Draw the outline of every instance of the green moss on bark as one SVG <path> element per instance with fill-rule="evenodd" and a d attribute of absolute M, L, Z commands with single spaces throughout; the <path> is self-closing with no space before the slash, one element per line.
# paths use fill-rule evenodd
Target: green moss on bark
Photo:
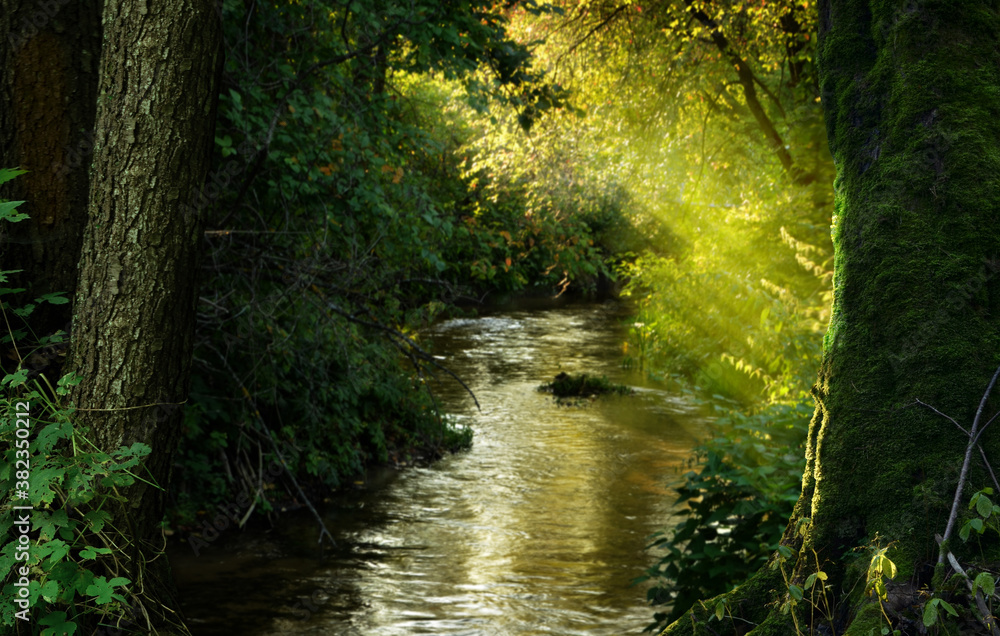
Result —
<path fill-rule="evenodd" d="M 867 602 L 862 605 L 848 628 L 844 633 L 844 636 L 869 636 L 872 634 L 881 634 L 881 629 L 886 626 L 885 619 L 877 603 L 873 602 Z"/>
<path fill-rule="evenodd" d="M 1000 40 L 1000 3 L 959 0 L 826 0 L 820 3 L 820 80 L 830 145 L 838 169 L 833 234 L 835 250 L 834 307 L 824 343 L 824 360 L 815 390 L 817 410 L 810 427 L 803 492 L 783 542 L 810 558 L 799 559 L 794 576 L 805 578 L 813 566 L 813 549 L 838 582 L 864 574 L 861 555 L 853 572 L 848 572 L 843 557 L 857 547 L 892 544 L 890 555 L 900 569 L 897 578 L 918 587 L 929 583 L 938 549 L 933 535 L 943 533 L 968 439 L 951 422 L 914 402 L 919 398 L 968 427 L 1000 356 L 1000 234 L 996 223 L 1000 210 Z M 848 634 L 867 634 L 879 607 L 842 584 L 832 588 Z M 983 464 L 976 458 L 966 492 L 971 493 L 989 483 Z M 981 440 L 989 457 L 1000 457 L 1000 427 L 994 427 Z M 774 607 L 753 633 L 767 633 L 764 626 L 780 620 Z M 996 552 L 993 539 L 976 555 Z M 799 521 L 809 518 L 805 534 L 798 535 Z M 991 417 L 1000 401 L 993 399 L 985 415 Z"/>
<path fill-rule="evenodd" d="M 941 416 L 911 404 L 919 398 L 967 424 L 1000 351 L 996 320 L 982 303 L 997 295 L 993 259 L 1000 251 L 996 232 L 983 231 L 995 217 L 1000 156 L 993 145 L 1000 132 L 996 54 L 988 43 L 1000 32 L 995 7 L 963 2 L 904 2 L 846 0 L 822 6 L 824 32 L 820 49 L 830 142 L 838 168 L 834 239 L 836 251 L 835 303 L 817 395 L 819 403 L 812 478 L 816 483 L 808 511 L 816 531 L 809 542 L 828 548 L 851 547 L 878 534 L 897 543 L 909 562 L 935 553 L 931 537 L 942 530 L 967 440 Z"/>
<path fill-rule="evenodd" d="M 752 578 L 732 591 L 696 605 L 683 616 L 661 632 L 661 636 L 699 636 L 703 634 L 746 634 L 749 627 L 756 626 L 752 633 L 761 636 L 795 633 L 791 617 L 782 615 L 770 616 L 771 607 L 786 596 L 787 592 L 781 573 L 766 566 Z M 725 616 L 721 621 L 716 618 L 715 609 L 722 599 L 726 604 Z"/>

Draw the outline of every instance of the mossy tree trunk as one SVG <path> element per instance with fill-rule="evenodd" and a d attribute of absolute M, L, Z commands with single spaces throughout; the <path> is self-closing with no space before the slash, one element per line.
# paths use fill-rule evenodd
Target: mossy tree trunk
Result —
<path fill-rule="evenodd" d="M 891 546 L 888 555 L 900 569 L 892 586 L 902 605 L 919 602 L 918 588 L 931 585 L 939 550 L 934 535 L 944 532 L 968 439 L 955 425 L 915 400 L 929 404 L 968 428 L 1000 357 L 1000 33 L 1000 3 L 959 0 L 825 0 L 820 2 L 820 74 L 829 141 L 837 169 L 833 231 L 835 254 L 834 305 L 815 394 L 817 407 L 809 432 L 803 491 L 783 540 L 794 556 L 783 566 L 791 581 L 800 585 L 819 563 L 828 574 L 836 634 L 866 634 L 885 625 L 880 609 L 863 595 L 871 545 Z M 781 571 L 767 568 L 726 599 L 734 620 L 709 621 L 716 603 L 691 611 L 663 634 L 706 633 L 795 634 L 791 619 L 778 609 L 789 597 Z M 961 510 L 966 510 L 969 494 L 992 483 L 977 452 Z M 1000 461 L 1000 428 L 993 428 L 981 439 L 987 458 Z M 802 602 L 799 626 L 805 634 L 819 625 Z M 950 544 L 961 560 L 980 555 L 955 538 Z M 996 412 L 996 398 L 987 407 L 986 419 Z"/>
<path fill-rule="evenodd" d="M 221 33 L 214 0 L 106 0 L 89 213 L 80 262 L 70 369 L 83 377 L 71 397 L 78 408 L 77 425 L 90 428 L 89 437 L 100 448 L 108 451 L 140 441 L 153 447 L 143 466 L 144 479 L 168 488 L 173 455 L 179 438 L 181 407 L 187 396 L 195 314 L 197 255 L 202 222 L 187 204 L 204 182 L 209 167 Z M 116 527 L 117 563 L 125 563 L 126 575 L 153 603 L 145 603 L 154 627 L 162 633 L 185 630 L 171 610 L 171 585 L 160 527 L 164 510 L 164 491 L 139 480 L 123 492 L 126 501 L 112 510 Z"/>

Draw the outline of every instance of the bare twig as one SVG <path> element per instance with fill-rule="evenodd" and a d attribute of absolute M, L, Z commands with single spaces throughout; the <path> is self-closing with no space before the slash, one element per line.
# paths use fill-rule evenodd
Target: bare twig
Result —
<path fill-rule="evenodd" d="M 981 457 L 988 472 L 998 492 L 1000 492 L 1000 484 L 985 453 L 980 443 L 975 445 L 979 449 Z M 914 402 L 931 410 L 952 422 L 952 423 L 968 437 L 970 437 L 970 433 L 954 419 L 930 405 L 925 403 L 918 399 Z M 997 417 L 1000 413 L 999 411 L 983 428 L 983 430 L 991 424 Z M 981 429 L 980 435 L 983 433 Z"/>
<path fill-rule="evenodd" d="M 958 481 L 952 507 L 946 527 L 942 542 L 942 547 L 939 553 L 938 564 L 943 563 L 945 559 L 945 547 L 953 531 L 957 517 L 973 451 L 977 444 L 980 435 L 979 422 L 989 396 L 1000 374 L 1000 367 L 998 367 L 985 391 L 981 400 L 971 427 L 968 432 L 969 439 Z M 948 417 L 950 421 L 955 422 L 952 418 Z"/>
<path fill-rule="evenodd" d="M 304 504 L 314 516 L 320 528 L 318 543 L 322 543 L 324 536 L 328 537 L 331 544 L 336 547 L 336 542 L 326 526 L 321 516 L 317 511 L 297 481 L 289 464 L 285 459 L 269 428 L 263 420 L 257 407 L 250 393 L 244 386 L 235 372 L 224 359 L 227 369 L 237 383 L 243 390 L 244 397 L 250 404 L 251 410 L 255 414 L 258 426 L 263 431 L 257 431 L 267 437 L 285 472 L 296 489 Z M 263 466 L 261 466 L 258 474 L 263 475 Z"/>
<path fill-rule="evenodd" d="M 977 444 L 982 458 L 985 465 L 996 488 L 996 492 L 1000 493 L 1000 482 L 998 482 L 997 478 L 989 462 L 984 450 L 981 445 Z"/>
<path fill-rule="evenodd" d="M 979 614 L 980 621 L 990 630 L 992 636 L 1000 636 L 1000 632 L 992 614 L 987 605 L 980 590 L 976 590 L 975 597 L 975 601 Z M 962 567 L 954 555 L 946 549 L 944 540 L 940 535 L 936 535 L 935 537 L 953 570 L 965 580 L 966 584 L 971 592 L 974 587 L 972 580 Z"/>
<path fill-rule="evenodd" d="M 956 421 L 956 420 L 940 411 L 934 407 L 930 405 L 925 403 L 918 399 L 916 399 L 915 402 L 933 411 L 939 415 L 947 419 L 953 423 L 960 430 L 968 437 L 970 435 L 968 430 L 967 430 Z"/>
<path fill-rule="evenodd" d="M 472 398 L 478 410 L 482 410 L 480 405 L 474 393 L 462 379 L 449 369 L 441 364 L 429 353 L 424 350 L 412 339 L 393 327 L 362 318 L 332 303 L 328 303 L 327 308 L 354 323 L 378 330 L 387 334 L 391 343 L 405 353 L 404 346 L 415 352 L 418 357 L 426 362 L 443 371 L 460 384 Z"/>
<path fill-rule="evenodd" d="M 290 479 L 301 497 L 303 502 L 312 513 L 316 519 L 320 527 L 320 535 L 317 543 L 322 543 L 324 535 L 329 538 L 331 544 L 336 546 L 336 542 L 318 513 L 296 480 L 290 466 L 284 458 L 269 428 L 261 421 L 260 423 L 271 443 L 273 449 L 285 470 L 287 475 Z"/>
<path fill-rule="evenodd" d="M 573 44 L 557 58 L 557 63 L 561 61 L 563 57 L 571 54 L 582 44 L 594 34 L 610 23 L 613 19 L 630 6 L 627 3 L 619 6 L 609 15 L 599 23 L 588 31 L 586 34 Z"/>

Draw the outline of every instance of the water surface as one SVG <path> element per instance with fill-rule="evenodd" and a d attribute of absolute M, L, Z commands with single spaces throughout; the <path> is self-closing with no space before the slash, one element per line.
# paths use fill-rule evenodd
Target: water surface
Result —
<path fill-rule="evenodd" d="M 456 382 L 435 382 L 435 394 L 444 411 L 475 430 L 474 448 L 426 467 L 372 474 L 362 490 L 335 499 L 324 512 L 338 548 L 317 549 L 315 524 L 307 515 L 286 515 L 277 530 L 262 534 L 231 532 L 195 557 L 182 547 L 171 554 L 194 634 L 317 634 L 399 636 L 414 634 L 585 634 L 592 635 L 637 633 L 650 622 L 652 611 L 645 603 L 645 587 L 630 584 L 651 561 L 644 547 L 650 534 L 669 524 L 672 496 L 669 490 L 705 421 L 667 388 L 643 384 L 640 376 L 619 368 L 627 314 L 619 304 L 574 304 L 541 310 L 513 309 L 487 316 L 444 321 L 421 335 L 424 342 L 473 388 L 482 411 Z M 637 387 L 633 397 L 605 397 L 568 407 L 535 389 L 561 371 L 595 373 Z"/>

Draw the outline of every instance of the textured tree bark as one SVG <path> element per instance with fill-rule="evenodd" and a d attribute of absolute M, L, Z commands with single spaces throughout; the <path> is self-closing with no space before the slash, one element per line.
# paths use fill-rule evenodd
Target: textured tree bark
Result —
<path fill-rule="evenodd" d="M 20 0 L 0 0 L 0 168 L 22 167 L 30 172 L 4 185 L 3 198 L 27 201 L 18 209 L 30 215 L 30 219 L 0 230 L 0 268 L 24 270 L 11 278 L 14 286 L 27 288 L 20 306 L 44 293 L 63 292 L 71 299 L 76 289 L 78 260 L 87 213 L 89 164 L 91 159 L 97 88 L 97 72 L 101 43 L 101 0 L 53 0 L 39 3 Z M 70 322 L 71 306 L 39 304 L 32 316 L 30 325 L 38 336 L 62 329 Z"/>
<path fill-rule="evenodd" d="M 968 427 L 1000 357 L 1000 231 L 997 227 L 1000 195 L 1000 50 L 1000 3 L 938 0 L 826 0 L 820 2 L 820 72 L 828 136 L 837 169 L 833 231 L 835 250 L 835 296 L 831 321 L 824 343 L 824 359 L 814 394 L 818 405 L 809 432 L 803 492 L 782 542 L 796 554 L 784 567 L 794 583 L 816 570 L 813 550 L 829 576 L 836 599 L 835 633 L 863 634 L 886 625 L 880 609 L 862 595 L 870 554 L 856 548 L 892 545 L 888 555 L 900 568 L 892 588 L 908 602 L 920 602 L 914 591 L 933 582 L 938 551 L 933 534 L 943 533 L 968 438 L 951 423 L 915 402 L 919 398 Z M 795 634 L 789 618 L 765 604 L 788 600 L 788 586 L 776 570 L 766 570 L 728 596 L 729 610 L 750 623 L 712 623 L 718 633 Z M 699 608 L 668 628 L 664 634 L 696 633 L 712 614 Z M 1000 459 L 1000 430 L 993 428 L 982 439 L 988 458 Z M 991 484 L 981 461 L 974 468 L 966 494 Z M 951 547 L 962 560 L 972 560 L 979 553 L 955 541 Z M 998 409 L 992 399 L 988 417 Z"/>
<path fill-rule="evenodd" d="M 144 465 L 146 479 L 168 489 L 173 454 L 178 440 L 182 404 L 187 396 L 195 314 L 197 257 L 201 220 L 187 203 L 204 182 L 209 166 L 221 30 L 213 0 L 107 0 L 104 11 L 104 46 L 101 62 L 89 214 L 80 261 L 80 278 L 76 299 L 71 366 L 83 379 L 73 393 L 79 427 L 89 427 L 91 440 L 105 451 L 142 441 L 153 448 Z M 163 490 L 138 481 L 123 493 L 128 500 L 113 512 L 130 579 L 148 593 L 146 607 L 159 631 L 185 631 L 175 614 L 160 528 L 164 504 Z"/>

